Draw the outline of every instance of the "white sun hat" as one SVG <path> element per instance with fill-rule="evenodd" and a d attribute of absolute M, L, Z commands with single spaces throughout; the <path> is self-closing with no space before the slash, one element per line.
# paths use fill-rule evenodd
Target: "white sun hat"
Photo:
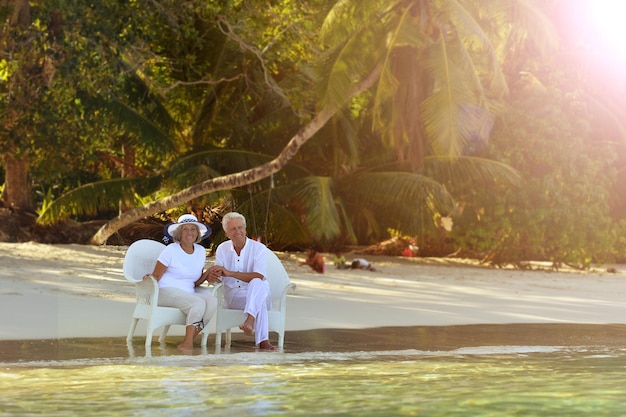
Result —
<path fill-rule="evenodd" d="M 184 224 L 194 224 L 198 226 L 202 240 L 210 236 L 212 231 L 205 224 L 198 222 L 197 218 L 192 214 L 182 214 L 178 219 L 176 223 L 172 223 L 164 227 L 166 236 L 170 238 L 173 236 L 173 232 L 180 226 Z"/>

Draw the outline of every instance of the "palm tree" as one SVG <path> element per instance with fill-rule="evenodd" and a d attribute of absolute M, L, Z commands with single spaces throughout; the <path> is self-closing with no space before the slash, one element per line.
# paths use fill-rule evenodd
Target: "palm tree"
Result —
<path fill-rule="evenodd" d="M 436 225 L 436 219 L 454 211 L 453 199 L 447 192 L 449 186 L 469 179 L 477 183 L 495 180 L 516 184 L 520 177 L 506 165 L 477 157 L 474 150 L 488 139 L 493 122 L 493 113 L 508 90 L 501 64 L 505 51 L 524 46 L 514 41 L 525 35 L 540 45 L 549 45 L 553 37 L 545 19 L 529 2 L 434 2 L 430 1 L 392 2 L 375 0 L 360 2 L 338 1 L 324 23 L 322 34 L 329 46 L 320 71 L 320 104 L 348 103 L 363 129 L 357 134 L 351 133 L 357 128 L 326 131 L 312 144 L 308 144 L 307 154 L 316 155 L 308 164 L 312 175 L 293 182 L 284 192 L 284 202 L 275 208 L 282 225 L 287 217 L 284 207 L 300 210 L 297 216 L 307 232 L 305 241 L 328 245 L 337 240 L 352 243 L 380 239 L 388 228 L 400 229 L 407 233 L 421 232 Z M 347 92 L 356 80 L 371 73 L 372 67 L 382 72 L 376 83 L 359 102 Z M 374 139 L 378 146 L 354 147 L 367 135 L 364 125 L 371 125 L 382 140 Z M 531 23 L 526 27 L 512 26 L 512 16 Z M 333 124 L 345 126 L 351 122 L 342 117 Z M 292 231 L 302 237 L 302 228 L 290 227 Z M 294 234 L 287 239 L 297 242 L 299 236 Z M 337 165 L 337 155 L 345 155 Z"/>
<path fill-rule="evenodd" d="M 415 219 L 415 209 L 431 207 L 431 214 L 450 210 L 451 200 L 442 181 L 451 179 L 460 172 L 467 176 L 515 178 L 514 174 L 504 166 L 464 155 L 471 145 L 487 140 L 495 111 L 508 89 L 501 65 L 511 51 L 519 51 L 525 44 L 548 45 L 551 34 L 540 14 L 530 1 L 514 1 L 510 2 L 407 0 L 365 0 L 357 2 L 343 0 L 335 3 L 325 19 L 321 33 L 323 52 L 316 66 L 317 75 L 308 81 L 318 86 L 315 115 L 297 132 L 274 159 L 255 167 L 205 180 L 163 199 L 125 212 L 105 225 L 93 238 L 93 243 L 102 243 L 116 230 L 141 218 L 185 203 L 190 200 L 215 192 L 236 189 L 275 175 L 285 167 L 306 143 L 323 129 L 329 121 L 339 124 L 346 120 L 359 126 L 359 132 L 370 131 L 382 146 L 372 147 L 372 155 L 359 151 L 352 140 L 347 140 L 349 177 L 337 170 L 310 178 L 289 179 L 316 193 L 300 193 L 292 204 L 299 206 L 291 214 L 292 222 L 283 222 L 293 230 L 303 229 L 302 222 L 319 231 L 318 238 L 328 240 L 343 234 L 349 239 L 357 235 L 353 223 L 366 224 L 365 229 L 379 229 L 387 225 L 375 225 L 378 215 L 372 208 L 375 202 L 380 211 L 387 205 L 404 204 L 404 214 L 396 219 Z M 335 157 L 340 150 L 332 142 L 325 154 Z M 311 196 L 322 196 L 325 204 L 315 204 Z M 385 156 L 380 163 L 370 163 L 378 155 Z M 335 198 L 343 192 L 346 198 Z M 281 85 L 294 80 L 289 77 Z M 362 213 L 354 217 L 359 207 Z"/>
<path fill-rule="evenodd" d="M 505 183 L 517 184 L 520 178 L 515 171 L 501 163 L 470 156 L 454 158 L 439 156 L 428 156 L 424 158 L 422 170 L 412 170 L 398 163 L 392 149 L 386 146 L 374 135 L 370 134 L 370 139 L 358 142 L 360 162 L 351 167 L 346 158 L 336 157 L 347 153 L 329 150 L 338 142 L 347 142 L 337 138 L 342 135 L 337 131 L 332 136 L 325 128 L 318 140 L 307 143 L 301 151 L 309 156 L 306 161 L 302 161 L 302 169 L 290 172 L 292 180 L 273 191 L 270 214 L 273 233 L 266 238 L 276 245 L 312 245 L 325 250 L 340 248 L 346 244 L 366 244 L 380 241 L 388 237 L 389 230 L 400 231 L 408 235 L 423 234 L 438 227 L 439 219 L 455 212 L 456 208 L 454 199 L 449 191 L 452 185 L 471 179 L 476 186 L 480 183 L 489 184 L 496 178 Z M 367 134 L 357 135 L 363 139 Z"/>

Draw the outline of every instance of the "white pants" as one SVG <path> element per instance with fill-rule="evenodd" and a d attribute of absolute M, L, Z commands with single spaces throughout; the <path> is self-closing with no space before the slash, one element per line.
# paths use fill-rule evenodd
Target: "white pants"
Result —
<path fill-rule="evenodd" d="M 208 324 L 215 313 L 217 308 L 217 301 L 216 297 L 212 295 L 210 288 L 204 287 L 200 287 L 196 288 L 194 293 L 189 293 L 178 288 L 167 287 L 159 289 L 158 306 L 175 307 L 180 309 L 187 316 L 186 321 L 186 325 L 194 325 L 202 320 L 204 327 Z"/>
<path fill-rule="evenodd" d="M 243 310 L 245 321 L 245 315 L 249 314 L 255 318 L 255 342 L 257 345 L 266 340 L 269 340 L 268 317 L 268 311 L 271 307 L 271 299 L 269 281 L 256 278 L 250 281 L 247 286 L 246 292 L 238 291 L 231 297 L 227 295 L 225 298 L 230 299 L 226 307 L 230 309 L 239 309 Z"/>

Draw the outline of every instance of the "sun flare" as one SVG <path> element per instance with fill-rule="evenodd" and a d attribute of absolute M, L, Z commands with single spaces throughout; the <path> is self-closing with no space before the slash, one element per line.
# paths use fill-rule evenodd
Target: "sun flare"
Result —
<path fill-rule="evenodd" d="M 613 54 L 613 58 L 622 61 L 626 61 L 626 1 L 622 0 L 593 0 L 587 2 L 588 13 L 588 17 L 590 25 L 593 29 L 589 36 L 593 36 L 597 39 L 589 39 L 590 44 L 598 48 L 601 53 Z"/>

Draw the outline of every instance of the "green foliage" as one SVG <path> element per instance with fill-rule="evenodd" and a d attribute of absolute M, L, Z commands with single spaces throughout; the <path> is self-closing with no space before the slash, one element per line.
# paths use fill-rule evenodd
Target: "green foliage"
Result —
<path fill-rule="evenodd" d="M 344 106 L 281 173 L 245 187 L 206 195 L 188 203 L 188 207 L 220 211 L 236 209 L 248 216 L 251 232 L 281 246 L 314 244 L 331 249 L 347 244 L 370 244 L 387 238 L 390 232 L 399 236 L 436 235 L 440 217 L 455 214 L 455 241 L 468 251 L 504 260 L 541 259 L 585 264 L 624 246 L 607 215 L 608 188 L 613 180 L 608 146 L 590 140 L 587 100 L 555 90 L 543 96 L 514 86 L 509 111 L 503 112 L 502 101 L 510 87 L 503 71 L 539 51 L 547 52 L 554 42 L 552 31 L 533 1 L 411 1 L 397 0 L 325 1 L 166 1 L 92 2 L 51 0 L 34 4 L 34 24 L 15 39 L 37 39 L 0 64 L 1 111 L 18 109 L 20 113 L 1 146 L 31 155 L 33 180 L 42 193 L 41 221 L 51 222 L 64 217 L 104 216 L 170 195 L 205 180 L 239 172 L 271 161 L 322 105 Z M 30 83 L 29 70 L 45 56 L 54 56 L 56 73 L 49 84 Z M 352 89 L 377 67 L 381 75 L 368 91 L 351 98 Z M 61 13 L 64 23 L 62 36 L 46 36 L 54 12 Z M 14 82 L 19 99 L 8 96 Z M 480 150 L 490 134 L 491 141 L 486 152 Z M 52 192 L 61 196 L 51 204 Z"/>
<path fill-rule="evenodd" d="M 626 262 L 626 220 L 621 220 L 613 230 L 613 234 L 615 235 L 615 242 L 614 249 L 616 256 L 615 261 L 621 263 Z"/>
<path fill-rule="evenodd" d="M 54 200 L 54 196 L 51 188 L 48 188 L 42 196 L 41 208 L 38 210 L 38 214 L 42 214 L 40 213 L 46 211 L 53 201 Z"/>
<path fill-rule="evenodd" d="M 149 178 L 120 178 L 89 183 L 73 189 L 69 192 L 57 198 L 51 203 L 47 204 L 42 209 L 38 220 L 44 224 L 51 224 L 61 219 L 81 217 L 93 217 L 103 212 L 114 212 L 123 207 L 133 207 L 140 203 L 145 201 L 145 196 L 157 191 L 162 179 L 156 176 Z"/>
<path fill-rule="evenodd" d="M 585 117 L 588 103 L 575 93 L 564 93 L 556 88 L 542 94 L 526 94 L 511 103 L 510 109 L 496 126 L 489 148 L 489 156 L 509 164 L 520 172 L 523 180 L 520 186 L 515 188 L 499 186 L 482 189 L 470 186 L 459 192 L 464 206 L 462 216 L 455 221 L 454 238 L 458 245 L 470 253 L 477 254 L 494 263 L 515 262 L 527 260 L 539 260 L 570 263 L 579 266 L 587 266 L 592 262 L 613 260 L 616 237 L 614 224 L 609 216 L 608 191 L 614 180 L 614 150 L 608 143 L 593 141 L 591 121 Z"/>

